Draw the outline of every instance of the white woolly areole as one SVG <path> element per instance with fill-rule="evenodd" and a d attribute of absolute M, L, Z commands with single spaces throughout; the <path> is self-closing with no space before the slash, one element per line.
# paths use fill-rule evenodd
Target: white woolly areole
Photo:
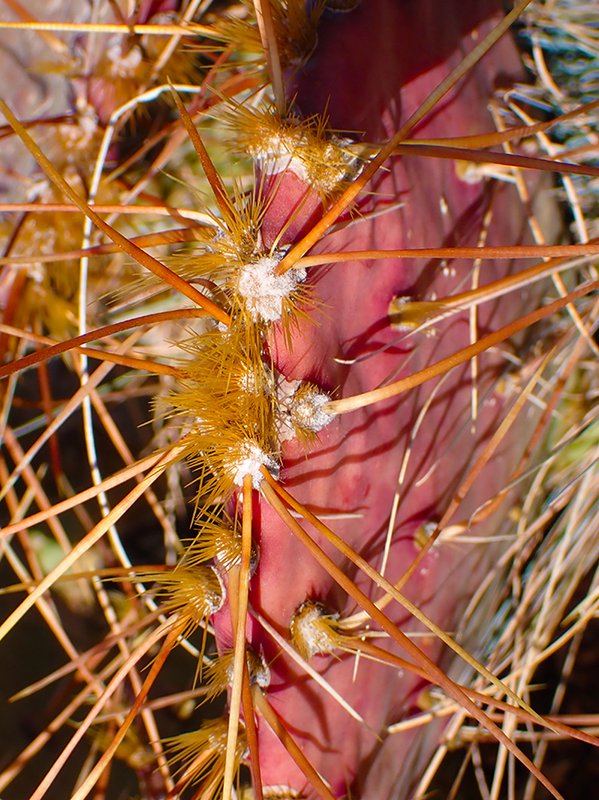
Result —
<path fill-rule="evenodd" d="M 256 685 L 262 688 L 266 688 L 270 685 L 271 679 L 271 671 L 265 660 L 263 654 L 259 655 L 250 651 L 248 654 L 249 677 L 251 685 Z M 234 662 L 232 658 L 230 662 L 227 666 L 226 671 L 229 686 L 233 681 Z"/>
<path fill-rule="evenodd" d="M 277 387 L 277 398 L 279 402 L 278 429 L 280 442 L 287 441 L 296 437 L 298 428 L 304 431 L 318 433 L 334 419 L 335 414 L 325 411 L 324 407 L 330 400 L 328 395 L 315 389 L 301 391 L 302 381 L 288 381 L 282 380 Z"/>
<path fill-rule="evenodd" d="M 302 269 L 292 269 L 279 276 L 274 272 L 280 260 L 273 257 L 262 257 L 258 261 L 246 265 L 241 268 L 237 285 L 237 291 L 245 300 L 247 309 L 254 321 L 275 322 L 281 318 L 283 310 L 283 302 L 306 277 L 306 271 Z"/>
<path fill-rule="evenodd" d="M 296 612 L 291 623 L 292 638 L 303 657 L 307 660 L 318 654 L 323 655 L 332 652 L 336 645 L 326 627 L 318 624 L 324 616 L 334 619 L 338 619 L 338 614 L 325 614 L 323 608 L 320 604 L 308 601 L 301 606 Z"/>
<path fill-rule="evenodd" d="M 262 144 L 252 148 L 251 154 L 255 159 L 260 169 L 266 174 L 272 175 L 287 171 L 293 172 L 304 182 L 309 182 L 309 175 L 302 159 L 296 154 L 308 145 L 305 136 L 298 136 L 293 133 L 282 135 L 273 132 Z"/>
<path fill-rule="evenodd" d="M 256 685 L 262 688 L 268 688 L 271 681 L 271 671 L 262 654 L 261 656 L 256 657 L 255 661 L 252 665 L 252 669 L 250 675 L 250 682 L 252 685 Z"/>
<path fill-rule="evenodd" d="M 241 370 L 238 381 L 239 388 L 247 394 L 255 396 L 270 396 L 272 393 L 272 371 L 265 365 L 263 365 L 262 374 L 257 373 L 257 371 L 251 367 L 245 367 Z"/>
<path fill-rule="evenodd" d="M 203 619 L 207 616 L 211 616 L 220 610 L 223 606 L 227 597 L 227 589 L 218 571 L 213 567 L 209 567 L 212 571 L 218 584 L 219 589 L 214 588 L 206 592 L 203 601 L 198 598 L 195 602 L 197 610 L 200 612 L 200 618 Z"/>
<path fill-rule="evenodd" d="M 260 469 L 264 466 L 276 478 L 279 473 L 279 467 L 276 461 L 268 455 L 256 444 L 249 442 L 245 442 L 238 449 L 231 453 L 229 461 L 226 468 L 233 483 L 238 487 L 242 487 L 246 476 L 252 476 L 253 489 L 258 489 L 263 479 Z"/>
<path fill-rule="evenodd" d="M 283 378 L 277 383 L 277 398 L 278 402 L 277 413 L 277 424 L 279 440 L 281 442 L 288 441 L 295 438 L 296 434 L 291 415 L 291 406 L 294 395 L 301 384 L 300 380 L 288 381 Z"/>
<path fill-rule="evenodd" d="M 105 51 L 108 59 L 111 63 L 111 70 L 113 77 L 117 77 L 126 78 L 132 76 L 135 71 L 142 62 L 142 52 L 138 46 L 132 46 L 127 54 L 124 54 L 121 42 L 121 36 L 111 38 Z"/>
<path fill-rule="evenodd" d="M 288 153 L 284 152 L 280 155 L 274 155 L 270 153 L 259 153 L 256 158 L 260 170 L 267 175 L 276 175 L 285 172 L 292 172 L 304 183 L 310 182 L 310 175 L 301 158 Z"/>
<path fill-rule="evenodd" d="M 291 412 L 294 420 L 301 428 L 316 433 L 323 429 L 331 422 L 335 415 L 324 410 L 324 406 L 331 400 L 325 393 L 314 391 L 301 394 L 293 399 Z"/>

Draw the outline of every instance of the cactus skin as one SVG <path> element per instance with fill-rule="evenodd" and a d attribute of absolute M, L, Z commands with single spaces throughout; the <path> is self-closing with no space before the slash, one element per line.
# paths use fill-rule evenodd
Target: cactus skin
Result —
<path fill-rule="evenodd" d="M 378 0 L 322 22 L 316 52 L 287 90 L 304 114 L 328 112 L 333 129 L 363 131 L 366 141 L 385 141 L 458 61 L 477 34 L 480 38 L 494 24 L 498 2 L 443 4 L 442 14 L 437 2 L 401 3 Z M 373 263 L 354 262 L 313 269 L 308 278 L 319 308 L 292 333 L 291 345 L 279 334 L 273 348 L 277 367 L 288 380 L 309 380 L 338 395 L 353 395 L 376 386 L 393 375 L 413 372 L 469 344 L 467 314 L 440 324 L 434 337 L 419 336 L 401 342 L 388 323 L 388 305 L 395 296 L 444 297 L 468 283 L 473 264 L 461 260 L 451 264 L 454 275 L 445 275 L 438 263 L 392 260 Z M 316 689 L 283 655 L 277 655 L 257 624 L 250 627 L 249 642 L 272 659 L 269 698 L 313 764 L 330 783 L 334 795 L 367 798 L 403 798 L 408 796 L 439 737 L 440 725 L 386 738 L 386 727 L 416 711 L 423 680 L 362 660 L 355 682 L 353 657 L 316 656 L 315 666 L 363 716 L 370 728 L 362 726 Z M 308 448 L 293 442 L 285 446 L 282 483 L 304 504 L 325 514 L 352 512 L 357 518 L 330 523 L 346 542 L 379 568 L 401 462 L 416 420 L 434 387 L 429 383 L 405 396 L 338 418 L 321 433 L 318 443 Z M 393 158 L 373 182 L 360 210 L 367 213 L 401 200 L 403 206 L 370 220 L 358 220 L 321 240 L 313 252 L 427 246 L 436 243 L 477 246 L 488 208 L 494 209 L 486 243 L 524 242 L 523 212 L 512 186 L 489 191 L 485 183 L 467 184 L 458 177 L 453 161 Z M 413 536 L 420 525 L 440 518 L 459 483 L 505 412 L 505 400 L 495 389 L 506 363 L 499 354 L 486 354 L 480 360 L 480 409 L 473 433 L 469 427 L 471 384 L 467 366 L 456 369 L 444 382 L 414 442 L 394 528 L 387 578 L 397 580 L 418 552 Z M 346 615 L 354 609 L 324 570 L 307 555 L 266 503 L 260 500 L 255 534 L 261 558 L 250 588 L 250 604 L 284 632 L 296 608 L 307 599 L 314 599 Z M 453 630 L 467 601 L 497 556 L 495 548 L 447 545 L 430 552 L 408 586 L 407 594 L 443 628 Z M 417 131 L 417 137 L 430 138 L 492 129 L 486 105 L 496 83 L 519 76 L 519 60 L 511 40 L 503 40 Z M 293 174 L 279 174 L 271 187 L 271 201 L 262 230 L 266 244 L 273 240 L 302 196 L 303 205 L 286 232 L 284 241 L 296 241 L 315 219 L 316 196 Z M 265 785 L 288 785 L 313 797 L 301 773 L 267 727 L 260 725 L 261 770 Z M 503 486 L 522 447 L 514 430 L 458 512 L 462 520 Z M 517 298 L 489 304 L 480 311 L 479 331 L 486 332 L 507 322 L 536 301 L 526 291 Z M 498 279 L 516 266 L 485 260 L 480 283 Z M 411 631 L 417 626 L 400 611 L 389 611 L 394 621 Z M 435 658 L 441 658 L 440 645 L 428 639 L 422 647 Z M 355 582 L 375 599 L 379 594 L 358 574 Z M 476 531 L 488 535 L 497 529 L 497 516 Z M 337 364 L 334 358 L 361 359 L 349 366 Z"/>

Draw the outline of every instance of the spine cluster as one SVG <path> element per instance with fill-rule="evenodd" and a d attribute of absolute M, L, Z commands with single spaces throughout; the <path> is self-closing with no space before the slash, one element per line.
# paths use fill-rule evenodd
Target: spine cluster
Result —
<path fill-rule="evenodd" d="M 267 205 L 277 198 L 251 195 L 227 206 L 225 218 L 217 218 L 215 235 L 173 261 L 174 268 L 189 281 L 200 279 L 227 314 L 228 322 L 210 322 L 179 345 L 187 355 L 181 364 L 184 374 L 166 400 L 164 413 L 179 422 L 182 449 L 197 479 L 196 522 L 198 536 L 170 576 L 155 576 L 161 593 L 166 593 L 171 607 L 187 585 L 190 564 L 205 573 L 202 557 L 215 561 L 224 585 L 230 584 L 232 570 L 238 572 L 241 554 L 239 498 L 249 475 L 253 489 L 259 491 L 265 474 L 277 479 L 284 468 L 284 446 L 293 439 L 306 448 L 335 417 L 328 409 L 329 395 L 313 382 L 287 379 L 278 369 L 273 354 L 276 336 L 289 345 L 293 338 L 299 314 L 305 317 L 312 303 L 306 270 L 300 267 L 279 274 L 278 268 L 288 247 L 276 244 L 266 248 L 259 228 Z M 290 129 L 295 135 L 293 158 L 307 163 L 335 151 L 339 163 L 347 159 L 343 148 L 330 142 L 324 124 L 280 123 L 282 133 L 277 145 L 272 138 L 273 120 L 271 116 L 264 143 L 269 159 L 256 154 L 257 168 L 270 176 L 289 155 Z M 225 650 L 206 672 L 210 696 L 228 689 L 232 676 L 232 655 Z M 248 647 L 247 654 L 250 682 L 264 689 L 269 681 L 267 666 Z M 327 185 L 317 186 L 317 195 L 333 192 L 329 176 Z M 347 171 L 340 168 L 335 190 L 341 190 Z M 258 553 L 254 551 L 252 571 L 257 568 Z M 259 125 L 254 135 L 257 140 L 264 131 Z M 199 622 L 201 617 L 191 605 L 190 611 Z M 193 780 L 203 780 L 203 767 Z M 300 654 L 307 648 L 296 643 Z M 267 117 L 256 112 L 257 121 Z M 242 109 L 241 116 L 245 121 L 248 113 Z"/>

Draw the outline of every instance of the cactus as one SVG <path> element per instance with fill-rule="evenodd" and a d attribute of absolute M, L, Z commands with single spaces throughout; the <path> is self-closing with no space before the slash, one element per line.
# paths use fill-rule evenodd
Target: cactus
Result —
<path fill-rule="evenodd" d="M 530 693 L 540 665 L 559 647 L 572 659 L 596 607 L 597 524 L 593 495 L 597 425 L 592 403 L 597 245 L 585 229 L 595 206 L 575 200 L 591 194 L 598 169 L 589 163 L 597 103 L 562 105 L 550 119 L 538 119 L 509 27 L 519 19 L 529 24 L 537 68 L 543 57 L 533 34 L 544 10 L 521 1 L 505 16 L 496 0 L 462 3 L 367 1 L 156 2 L 99 4 L 93 17 L 44 27 L 34 13 L 10 2 L 17 21 L 0 27 L 41 37 L 53 56 L 32 59 L 43 80 L 65 82 L 75 108 L 48 121 L 3 107 L 7 134 L 39 163 L 34 194 L 10 207 L 26 216 L 10 227 L 2 264 L 3 544 L 6 600 L 18 595 L 0 628 L 5 647 L 24 650 L 19 632 L 41 624 L 56 664 L 38 666 L 14 688 L 21 705 L 43 695 L 51 708 L 28 742 L 13 747 L 0 775 L 2 797 L 196 798 L 425 798 L 447 750 L 462 742 L 484 796 L 498 798 L 515 774 L 524 798 L 540 783 L 557 799 L 566 791 L 544 773 L 544 733 L 596 745 L 583 720 L 561 720 L 559 689 L 546 709 Z M 568 240 L 552 175 L 563 181 L 578 227 Z M 489 765 L 477 766 L 485 738 L 499 745 Z M 561 152 L 555 144 L 569 129 L 578 137 Z M 459 796 L 461 772 L 447 796 Z M 528 731 L 533 750 L 519 742 Z"/>

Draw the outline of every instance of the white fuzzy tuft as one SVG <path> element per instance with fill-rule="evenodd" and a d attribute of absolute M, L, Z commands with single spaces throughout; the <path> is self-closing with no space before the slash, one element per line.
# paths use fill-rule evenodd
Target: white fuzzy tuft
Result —
<path fill-rule="evenodd" d="M 279 467 L 276 461 L 272 457 L 268 455 L 256 444 L 250 442 L 246 442 L 239 447 L 236 451 L 231 453 L 227 469 L 233 483 L 239 487 L 243 486 L 245 476 L 252 476 L 253 489 L 258 489 L 263 479 L 261 468 L 266 467 L 271 474 L 276 478 L 279 473 Z"/>
<path fill-rule="evenodd" d="M 303 429 L 316 433 L 320 431 L 330 423 L 335 415 L 324 411 L 324 406 L 330 402 L 330 398 L 325 393 L 314 391 L 311 392 L 301 393 L 299 397 L 294 398 L 292 405 L 292 416 L 297 425 Z"/>
<path fill-rule="evenodd" d="M 320 603 L 308 600 L 299 607 L 292 618 L 290 627 L 293 643 L 304 659 L 309 660 L 315 655 L 324 655 L 332 652 L 336 646 L 336 641 L 327 624 L 322 625 L 322 620 L 337 620 L 340 616 L 336 613 L 328 613 Z"/>
<path fill-rule="evenodd" d="M 128 53 L 124 54 L 120 35 L 109 40 L 105 53 L 108 59 L 111 63 L 111 72 L 113 77 L 127 78 L 133 76 L 142 61 L 142 52 L 140 48 L 134 45 L 129 49 Z"/>
<path fill-rule="evenodd" d="M 335 415 L 326 411 L 324 407 L 330 400 L 328 395 L 314 387 L 308 386 L 299 381 L 289 381 L 281 380 L 277 387 L 277 397 L 279 401 L 279 411 L 278 418 L 279 438 L 281 442 L 296 438 L 298 431 L 318 433 L 334 419 Z"/>
<path fill-rule="evenodd" d="M 246 265 L 241 268 L 237 285 L 237 292 L 244 298 L 248 311 L 254 321 L 273 322 L 277 321 L 282 317 L 284 300 L 289 297 L 299 283 L 305 279 L 306 271 L 302 269 L 292 269 L 280 276 L 274 272 L 280 260 L 273 257 L 262 257 L 258 261 Z"/>

